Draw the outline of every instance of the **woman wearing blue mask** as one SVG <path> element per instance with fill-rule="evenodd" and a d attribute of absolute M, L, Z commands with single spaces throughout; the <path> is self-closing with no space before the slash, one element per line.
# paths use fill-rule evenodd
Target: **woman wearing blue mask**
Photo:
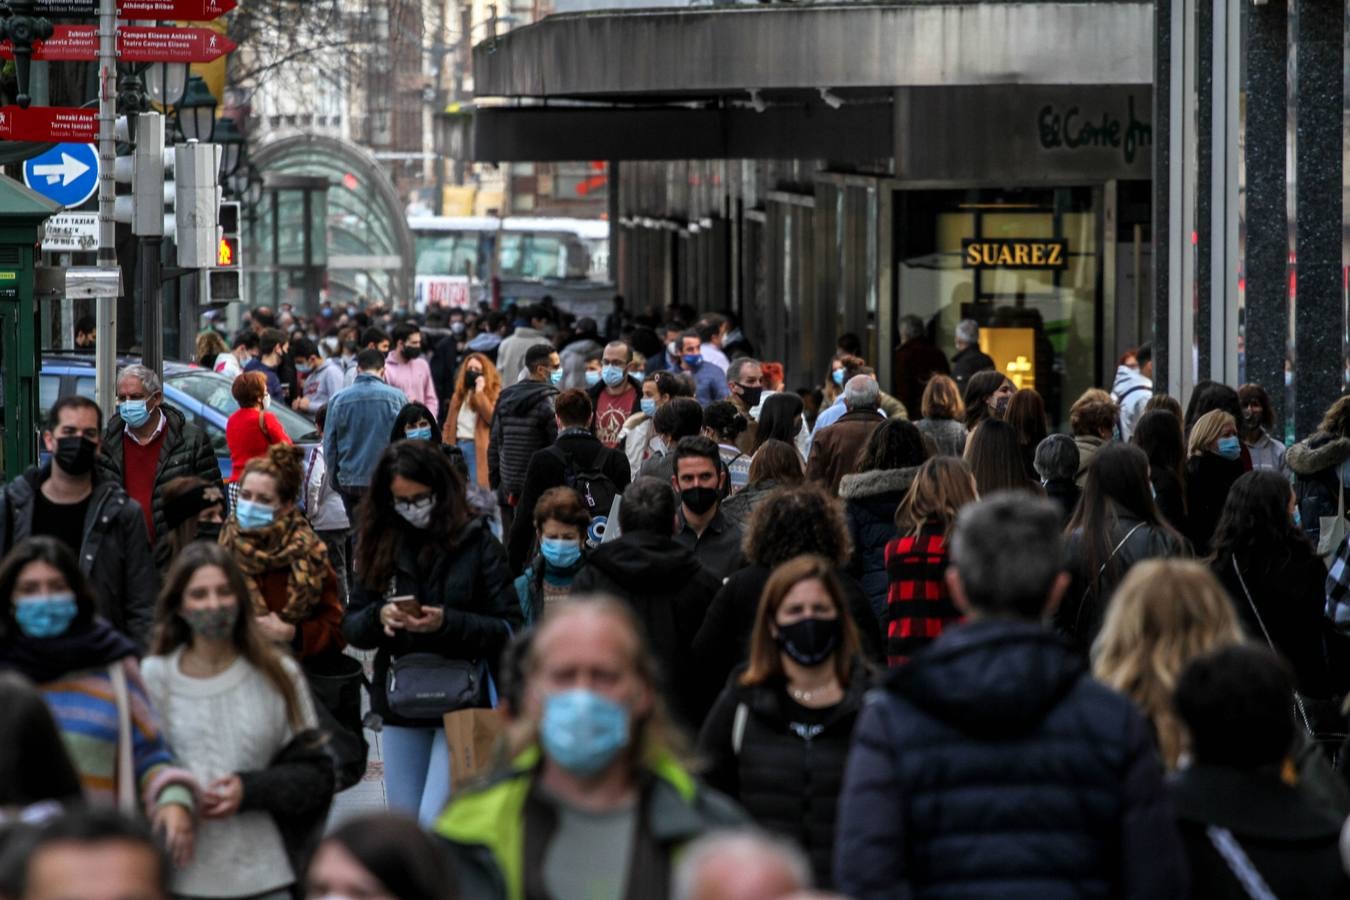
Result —
<path fill-rule="evenodd" d="M 407 403 L 400 411 L 391 430 L 390 443 L 400 440 L 423 440 L 438 446 L 442 443 L 442 434 L 431 411 L 423 403 Z"/>
<path fill-rule="evenodd" d="M 429 824 L 450 797 L 450 766 L 443 724 L 445 712 L 491 706 L 487 677 L 512 633 L 521 631 L 523 621 L 507 568 L 504 550 L 482 517 L 474 516 L 467 503 L 464 480 L 438 448 L 425 441 L 405 440 L 391 444 L 380 457 L 356 520 L 356 581 L 342 629 L 347 640 L 359 649 L 376 650 L 370 710 L 381 718 L 388 807 Z"/>
<path fill-rule="evenodd" d="M 1192 427 L 1187 447 L 1186 480 L 1186 536 L 1192 544 L 1197 557 L 1209 556 L 1212 539 L 1231 487 L 1245 471 L 1241 456 L 1242 448 L 1235 418 L 1229 412 L 1216 409 L 1201 415 Z"/>
<path fill-rule="evenodd" d="M 97 614 L 97 604 L 73 554 L 60 541 L 42 535 L 17 542 L 0 566 L 0 594 L 5 605 L 0 617 L 0 667 L 20 673 L 36 685 L 51 710 L 81 782 L 85 802 L 109 805 L 119 803 L 151 820 L 177 863 L 190 858 L 194 831 L 193 812 L 198 786 L 189 773 L 178 767 L 162 733 L 160 717 L 148 699 L 136 661 L 138 649 Z M 118 751 L 121 720 L 128 722 L 132 752 L 130 784 L 118 783 Z"/>
<path fill-rule="evenodd" d="M 344 611 L 338 596 L 336 575 L 329 561 L 327 549 L 297 505 L 302 479 L 301 450 L 291 445 L 273 445 L 266 455 L 253 460 L 245 467 L 234 512 L 222 529 L 218 543 L 230 550 L 250 582 L 250 608 L 263 637 L 289 647 L 299 660 L 317 660 L 341 653 L 344 646 L 340 631 Z"/>
<path fill-rule="evenodd" d="M 647 375 L 643 383 L 638 411 L 625 422 L 621 431 L 619 443 L 628 458 L 631 472 L 638 473 L 646 461 L 664 449 L 656 437 L 653 424 L 657 409 L 676 397 L 694 397 L 694 385 L 690 379 L 672 372 L 662 371 Z"/>
<path fill-rule="evenodd" d="M 570 596 L 572 582 L 584 563 L 584 549 L 591 520 L 576 491 L 567 487 L 554 487 L 544 492 L 535 506 L 533 520 L 535 526 L 537 553 L 514 584 L 526 625 L 536 623 L 553 604 Z"/>

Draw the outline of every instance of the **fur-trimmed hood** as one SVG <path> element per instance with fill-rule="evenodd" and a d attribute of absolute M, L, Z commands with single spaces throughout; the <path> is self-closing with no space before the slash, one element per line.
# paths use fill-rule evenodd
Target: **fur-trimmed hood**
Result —
<path fill-rule="evenodd" d="M 908 492 L 920 467 L 915 466 L 900 469 L 878 470 L 844 476 L 839 486 L 839 497 L 844 500 L 859 500 L 886 494 Z"/>
<path fill-rule="evenodd" d="M 1286 463 L 1291 471 L 1300 476 L 1311 476 L 1337 465 L 1350 458 L 1350 438 L 1334 438 L 1323 433 L 1317 433 L 1306 440 L 1295 444 L 1287 450 Z"/>

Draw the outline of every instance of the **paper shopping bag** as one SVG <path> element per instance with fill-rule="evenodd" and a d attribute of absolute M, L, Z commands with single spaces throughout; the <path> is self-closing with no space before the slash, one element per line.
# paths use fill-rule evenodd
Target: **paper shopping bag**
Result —
<path fill-rule="evenodd" d="M 466 785 L 488 773 L 491 766 L 496 742 L 503 729 L 502 722 L 497 712 L 491 709 L 469 708 L 444 714 L 443 720 L 450 761 L 452 795 Z"/>

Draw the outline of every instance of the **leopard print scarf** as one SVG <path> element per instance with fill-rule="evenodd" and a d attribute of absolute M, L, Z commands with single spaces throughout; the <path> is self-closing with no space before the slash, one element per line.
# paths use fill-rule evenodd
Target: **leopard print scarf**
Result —
<path fill-rule="evenodd" d="M 269 610 L 258 587 L 258 579 L 267 573 L 284 568 L 289 568 L 286 606 L 278 613 L 281 619 L 290 624 L 297 624 L 307 619 L 320 602 L 328 567 L 327 549 L 299 510 L 293 508 L 266 528 L 247 530 L 240 529 L 237 519 L 232 516 L 226 521 L 219 537 L 219 543 L 231 551 L 243 572 L 248 575 L 251 600 L 256 616 L 266 616 Z"/>

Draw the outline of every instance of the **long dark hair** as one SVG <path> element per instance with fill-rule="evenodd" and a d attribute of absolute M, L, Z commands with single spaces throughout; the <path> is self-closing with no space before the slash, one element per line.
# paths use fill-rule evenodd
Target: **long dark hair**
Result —
<path fill-rule="evenodd" d="M 70 627 L 72 632 L 86 628 L 92 623 L 97 611 L 96 601 L 86 578 L 79 568 L 76 556 L 63 542 L 49 536 L 31 536 L 15 544 L 0 564 L 0 602 L 3 606 L 0 622 L 0 640 L 7 640 L 17 632 L 14 608 L 14 593 L 19 576 L 24 567 L 33 562 L 45 562 L 60 572 L 76 599 L 77 613 Z"/>
<path fill-rule="evenodd" d="M 985 370 L 972 375 L 967 383 L 963 399 L 965 410 L 965 424 L 968 431 L 973 431 L 977 425 L 991 416 L 987 401 L 989 397 L 998 391 L 1008 380 L 1006 376 L 995 370 Z"/>
<path fill-rule="evenodd" d="M 1187 407 L 1185 417 L 1185 429 L 1188 436 L 1196 423 L 1206 413 L 1216 410 L 1226 412 L 1233 416 L 1235 424 L 1242 422 L 1242 413 L 1238 392 L 1228 385 L 1206 379 L 1196 384 Z"/>
<path fill-rule="evenodd" d="M 1274 471 L 1256 470 L 1242 474 L 1232 485 L 1217 524 L 1211 544 L 1214 560 L 1222 562 L 1234 557 L 1246 568 L 1268 571 L 1286 564 L 1298 549 L 1310 549 L 1310 542 L 1293 523 L 1289 514 L 1289 503 L 1293 493 L 1289 481 Z"/>
<path fill-rule="evenodd" d="M 910 468 L 922 465 L 929 455 L 921 432 L 910 422 L 900 419 L 889 419 L 873 430 L 859 460 L 857 472 L 866 472 Z"/>
<path fill-rule="evenodd" d="M 388 895 L 403 900 L 450 900 L 458 895 L 453 875 L 442 853 L 414 821 L 393 815 L 379 814 L 360 818 L 347 822 L 330 833 L 322 843 L 338 845 L 375 879 Z"/>
<path fill-rule="evenodd" d="M 450 464 L 439 448 L 427 442 L 403 440 L 390 445 L 383 453 L 372 475 L 370 486 L 358 509 L 357 570 L 362 583 L 371 590 L 382 591 L 393 574 L 399 546 L 414 536 L 420 540 L 419 564 L 428 568 L 437 556 L 453 548 L 471 517 L 466 498 L 464 479 Z M 433 492 L 436 502 L 426 529 L 412 529 L 395 509 L 391 485 L 396 475 L 426 486 Z"/>
<path fill-rule="evenodd" d="M 0 749 L 0 807 L 23 807 L 43 801 L 58 801 L 62 803 L 78 803 L 82 797 L 80 780 L 63 742 L 51 712 L 39 690 L 19 674 L 12 672 L 0 672 L 0 733 L 7 736 Z"/>
<path fill-rule="evenodd" d="M 231 553 L 223 546 L 199 540 L 190 544 L 182 551 L 169 570 L 157 603 L 151 655 L 167 656 L 180 647 L 191 646 L 194 634 L 181 613 L 184 591 L 194 575 L 202 568 L 215 567 L 222 571 L 234 595 L 238 610 L 231 638 L 236 649 L 244 659 L 263 674 L 283 699 L 291 727 L 297 731 L 304 730 L 303 710 L 294 682 L 286 670 L 279 654 L 258 632 L 250 606 L 250 591 L 247 579 Z"/>
<path fill-rule="evenodd" d="M 803 416 L 804 406 L 801 397 L 794 393 L 779 392 L 771 395 L 763 400 L 752 452 L 757 451 L 767 440 L 776 440 L 793 446 L 797 432 L 796 421 Z"/>
<path fill-rule="evenodd" d="M 404 405 L 398 415 L 391 430 L 390 443 L 406 439 L 406 431 L 407 427 L 418 421 L 423 419 L 429 423 L 431 428 L 430 442 L 434 445 L 438 445 L 442 443 L 441 429 L 438 425 L 436 417 L 429 408 L 420 403 L 411 402 Z"/>
<path fill-rule="evenodd" d="M 1113 581 L 1119 576 L 1119 560 L 1110 558 L 1117 539 L 1113 537 L 1120 513 L 1125 513 L 1171 535 L 1179 548 L 1184 545 L 1183 539 L 1165 522 L 1154 500 L 1149 479 L 1149 464 L 1146 455 L 1137 447 L 1113 442 L 1102 446 L 1093 456 L 1078 505 L 1066 529 L 1066 533 L 1080 531 L 1088 575 L 1095 586 L 1099 573 Z"/>
<path fill-rule="evenodd" d="M 976 480 L 978 491 L 982 497 L 1000 490 L 1032 490 L 1031 483 L 1026 474 L 1014 429 L 1005 421 L 995 418 L 989 418 L 979 424 L 971 434 L 966 449 L 964 458 Z"/>
<path fill-rule="evenodd" d="M 1180 480 L 1184 479 L 1184 467 L 1186 456 L 1185 443 L 1180 421 L 1170 412 L 1160 409 L 1144 413 L 1137 423 L 1130 441 L 1145 453 L 1150 467 L 1155 471 L 1164 470 L 1173 474 Z"/>

